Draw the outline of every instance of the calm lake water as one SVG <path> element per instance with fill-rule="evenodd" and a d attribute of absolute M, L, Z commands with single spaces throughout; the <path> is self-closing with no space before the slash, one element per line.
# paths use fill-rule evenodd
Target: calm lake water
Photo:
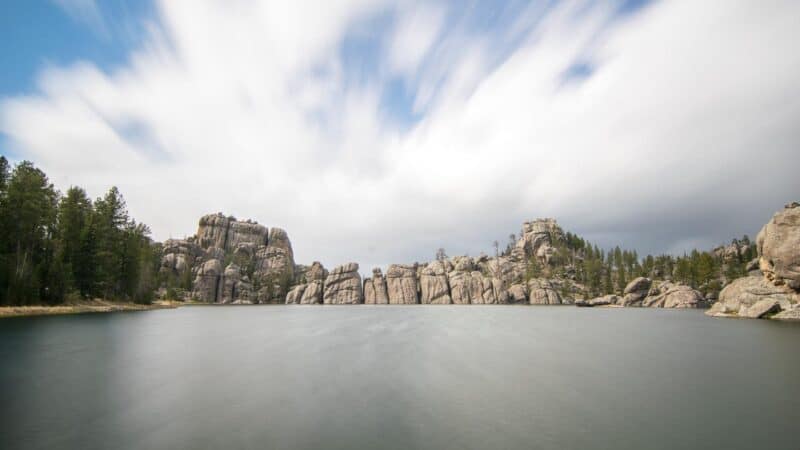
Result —
<path fill-rule="evenodd" d="M 242 306 L 238 307 L 194 307 L 146 312 L 0 319 L 0 448 L 7 449 L 415 449 L 800 449 L 800 325 L 760 321 L 712 319 L 697 311 L 501 306 L 373 306 Z"/>

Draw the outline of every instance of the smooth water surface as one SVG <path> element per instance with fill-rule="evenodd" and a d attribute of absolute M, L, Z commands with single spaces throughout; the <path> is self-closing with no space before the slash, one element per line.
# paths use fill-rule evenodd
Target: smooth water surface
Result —
<path fill-rule="evenodd" d="M 800 420 L 800 325 L 764 321 L 712 319 L 697 311 L 504 306 L 309 306 L 211 306 L 145 312 L 0 319 L 0 449 L 316 449 L 798 449 Z"/>

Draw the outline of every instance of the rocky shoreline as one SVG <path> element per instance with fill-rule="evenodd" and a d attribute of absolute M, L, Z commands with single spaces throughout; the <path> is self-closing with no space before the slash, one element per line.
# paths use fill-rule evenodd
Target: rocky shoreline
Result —
<path fill-rule="evenodd" d="M 663 279 L 636 277 L 615 294 L 589 298 L 584 294 L 590 290 L 567 275 L 543 277 L 530 267 L 554 267 L 566 235 L 554 219 L 539 219 L 524 223 L 519 237 L 503 254 L 447 257 L 441 252 L 433 262 L 408 264 L 390 264 L 385 271 L 376 267 L 362 280 L 357 262 L 345 263 L 328 271 L 319 261 L 308 265 L 296 264 L 288 234 L 281 228 L 268 228 L 251 220 L 241 221 L 219 213 L 201 217 L 196 235 L 180 240 L 172 239 L 164 242 L 160 274 L 166 280 L 187 280 L 182 289 L 170 292 L 181 300 L 209 304 L 378 304 L 397 305 L 420 304 L 492 304 L 571 305 L 589 307 L 711 308 L 707 314 L 720 317 L 741 317 L 795 319 L 799 316 L 797 290 L 800 285 L 798 237 L 800 233 L 800 205 L 793 202 L 775 216 L 758 235 L 758 258 L 748 264 L 751 276 L 732 280 L 723 280 L 725 286 L 717 299 L 716 292 L 705 295 L 699 290 L 671 280 L 668 273 Z M 731 245 L 714 250 L 723 259 L 740 254 L 744 247 Z M 161 286 L 160 297 L 169 297 L 169 286 Z"/>
<path fill-rule="evenodd" d="M 719 300 L 705 313 L 709 316 L 731 318 L 764 318 L 782 320 L 800 321 L 800 203 L 794 202 L 775 214 L 759 233 L 756 240 L 758 255 L 758 269 L 750 276 L 734 280 L 721 291 Z"/>

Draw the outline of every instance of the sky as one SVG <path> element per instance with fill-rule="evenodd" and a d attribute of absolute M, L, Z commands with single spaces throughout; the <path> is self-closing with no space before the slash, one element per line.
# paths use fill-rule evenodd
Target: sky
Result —
<path fill-rule="evenodd" d="M 783 204 L 800 199 L 800 2 L 792 0 L 514 1 L 421 1 L 347 0 L 312 1 L 184 0 L 10 0 L 0 3 L 0 152 L 13 161 L 32 160 L 62 191 L 79 184 L 94 198 L 116 184 L 125 197 L 132 217 L 151 226 L 154 239 L 180 238 L 195 233 L 199 216 L 217 211 L 288 230 L 298 263 L 321 261 L 328 267 L 355 260 L 366 274 L 373 266 L 431 260 L 440 246 L 450 255 L 491 253 L 494 239 L 504 243 L 528 220 L 554 216 L 563 227 L 609 249 L 617 245 L 644 253 L 682 253 L 693 248 L 708 249 L 747 233 L 752 237 Z"/>

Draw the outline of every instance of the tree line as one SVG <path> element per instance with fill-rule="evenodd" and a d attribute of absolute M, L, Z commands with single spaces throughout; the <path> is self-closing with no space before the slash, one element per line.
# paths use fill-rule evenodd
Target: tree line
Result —
<path fill-rule="evenodd" d="M 665 254 L 655 256 L 649 255 L 640 258 L 636 251 L 623 250 L 619 246 L 607 251 L 568 231 L 563 238 L 559 236 L 550 236 L 556 251 L 545 266 L 534 258 L 530 259 L 527 264 L 526 278 L 556 277 L 582 284 L 586 295 L 592 296 L 622 293 L 629 282 L 639 276 L 663 280 L 667 279 L 685 284 L 700 290 L 705 294 L 718 292 L 724 285 L 732 280 L 746 275 L 746 264 L 757 256 L 755 246 L 747 235 L 732 241 L 732 245 L 741 250 L 727 258 L 713 252 L 693 250 L 681 256 Z"/>
<path fill-rule="evenodd" d="M 63 194 L 56 189 L 43 171 L 27 161 L 20 162 L 12 168 L 5 157 L 0 156 L 0 305 L 56 304 L 83 299 L 98 298 L 147 303 L 152 300 L 159 260 L 157 247 L 150 238 L 150 229 L 145 225 L 137 222 L 129 216 L 124 198 L 116 187 L 111 187 L 104 196 L 91 201 L 84 189 L 73 185 Z"/>

